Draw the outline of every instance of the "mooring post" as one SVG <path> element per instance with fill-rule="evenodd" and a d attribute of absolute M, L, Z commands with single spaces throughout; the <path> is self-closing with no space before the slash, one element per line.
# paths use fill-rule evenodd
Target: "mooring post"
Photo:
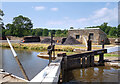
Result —
<path fill-rule="evenodd" d="M 87 58 L 87 67 L 90 67 L 90 60 L 91 58 L 90 57 L 92 56 L 88 55 Z"/>
<path fill-rule="evenodd" d="M 102 49 L 104 49 L 104 40 L 102 40 Z"/>
<path fill-rule="evenodd" d="M 82 68 L 85 68 L 85 56 L 83 56 L 82 59 Z"/>
<path fill-rule="evenodd" d="M 52 46 L 50 44 L 47 49 L 48 51 L 49 59 L 49 63 L 48 66 L 52 61 Z"/>
<path fill-rule="evenodd" d="M 88 47 L 87 45 L 87 51 L 91 51 L 92 47 L 92 41 L 90 39 L 90 35 L 89 35 L 87 43 Z"/>
<path fill-rule="evenodd" d="M 90 63 L 93 68 L 94 65 L 94 54 L 91 54 L 91 63 Z"/>
<path fill-rule="evenodd" d="M 103 53 L 99 55 L 99 61 L 100 65 L 104 65 L 104 53 Z"/>
<path fill-rule="evenodd" d="M 81 69 L 81 57 L 79 57 L 79 66 Z"/>
<path fill-rule="evenodd" d="M 52 61 L 52 52 L 50 52 L 49 57 L 49 65 Z"/>
<path fill-rule="evenodd" d="M 58 57 L 61 56 L 63 57 L 62 62 L 61 68 L 62 70 L 62 81 L 65 81 L 67 76 L 66 77 L 67 67 L 67 58 L 66 53 L 61 53 L 63 54 L 57 54 Z"/>

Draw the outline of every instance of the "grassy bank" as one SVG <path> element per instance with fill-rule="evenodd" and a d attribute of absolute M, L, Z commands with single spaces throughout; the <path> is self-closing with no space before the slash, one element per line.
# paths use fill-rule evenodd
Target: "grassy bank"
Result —
<path fill-rule="evenodd" d="M 18 43 L 12 43 L 12 46 L 17 49 L 23 49 L 32 50 L 43 51 L 41 52 L 46 51 L 47 51 L 47 46 L 48 48 L 49 44 L 36 44 L 30 43 L 32 44 L 28 43 L 29 44 L 20 43 L 22 44 Z M 77 48 L 82 49 L 87 49 L 84 47 L 69 45 L 55 45 L 56 53 L 56 54 L 59 53 L 64 52 L 68 55 L 73 54 L 78 54 L 75 52 L 72 51 Z M 118 57 L 119 55 L 114 54 L 110 54 L 108 53 L 103 55 L 106 57 Z M 7 43 L 0 43 L 0 47 L 7 48 L 9 48 L 9 44 Z M 91 49 L 102 49 L 99 47 L 94 47 Z"/>
<path fill-rule="evenodd" d="M 19 43 L 12 43 L 12 46 L 15 48 L 27 49 L 34 50 L 47 51 L 47 47 L 51 44 L 36 44 L 38 43 L 34 44 L 36 43 L 32 44 L 34 43 L 29 44 L 31 43 L 26 44 L 22 43 L 21 44 Z M 57 51 L 62 51 L 73 52 L 73 50 L 77 48 L 82 49 L 86 49 L 86 47 L 75 46 L 71 45 L 55 45 L 56 52 Z M 5 47 L 9 48 L 9 44 L 7 43 L 2 43 L 1 42 L 0 47 Z M 102 49 L 99 47 L 94 47 L 91 49 Z"/>
<path fill-rule="evenodd" d="M 117 54 L 113 54 L 107 53 L 103 55 L 105 56 L 103 57 L 120 57 L 120 55 Z M 96 55 L 96 57 L 99 57 L 99 55 Z"/>

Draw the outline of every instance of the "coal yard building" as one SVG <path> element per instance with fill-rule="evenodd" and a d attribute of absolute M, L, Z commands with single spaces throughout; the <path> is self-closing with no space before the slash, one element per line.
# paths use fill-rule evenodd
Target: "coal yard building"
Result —
<path fill-rule="evenodd" d="M 104 43 L 107 44 L 109 43 L 109 41 L 107 37 L 107 34 L 104 32 L 99 28 L 86 28 L 84 29 L 72 29 L 68 30 L 68 37 L 71 36 L 73 37 L 78 41 L 83 44 L 85 44 L 88 39 L 89 35 L 90 36 L 90 40 L 91 38 L 93 44 L 101 44 L 101 40 L 102 42 L 104 39 Z"/>

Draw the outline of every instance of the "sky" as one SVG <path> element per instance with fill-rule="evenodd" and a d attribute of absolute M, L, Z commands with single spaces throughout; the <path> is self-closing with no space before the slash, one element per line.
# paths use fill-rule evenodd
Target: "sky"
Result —
<path fill-rule="evenodd" d="M 74 27 L 75 29 L 88 27 L 89 26 L 97 26 L 103 24 L 104 22 L 108 22 L 108 25 L 113 26 L 117 26 L 118 24 L 118 3 L 116 2 L 3 2 L 2 5 L 2 9 L 5 14 L 3 20 L 4 24 L 12 23 L 14 17 L 16 17 L 20 15 L 22 15 L 25 17 L 26 17 L 30 18 L 33 24 L 33 28 L 40 28 L 57 29 L 69 29 L 70 27 Z"/>

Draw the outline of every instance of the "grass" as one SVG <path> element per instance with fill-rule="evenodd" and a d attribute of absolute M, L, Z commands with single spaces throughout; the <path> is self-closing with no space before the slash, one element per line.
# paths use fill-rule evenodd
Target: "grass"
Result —
<path fill-rule="evenodd" d="M 57 55 L 59 53 L 66 53 L 66 55 L 78 54 L 75 52 L 70 52 L 60 51 L 56 51 L 55 54 Z"/>
<path fill-rule="evenodd" d="M 35 50 L 39 51 L 37 50 L 42 51 L 47 51 L 47 47 L 51 44 L 35 44 L 31 43 L 25 44 L 20 43 L 22 44 L 18 43 L 12 43 L 12 45 L 14 48 L 21 49 L 34 50 Z M 55 49 L 61 50 L 60 51 L 56 51 L 56 55 L 57 53 L 61 53 L 61 51 L 64 52 L 68 55 L 74 54 L 78 54 L 77 53 L 72 51 L 77 48 L 82 49 L 86 49 L 86 47 L 75 46 L 71 45 L 55 45 Z M 114 54 L 110 54 L 108 53 L 103 55 L 106 57 L 118 57 L 119 55 Z M 0 43 L 0 47 L 2 47 L 9 48 L 9 44 L 7 43 Z M 96 50 L 97 49 L 101 49 L 101 47 L 92 47 L 92 49 Z"/>
<path fill-rule="evenodd" d="M 12 46 L 15 48 L 20 48 L 24 49 L 35 50 L 46 51 L 48 46 L 51 44 L 36 44 L 30 43 L 26 44 L 20 43 L 22 44 L 18 43 L 12 43 Z M 85 47 L 76 46 L 70 45 L 55 45 L 55 49 L 62 51 L 70 52 L 74 52 L 72 51 L 77 48 L 82 49 L 88 49 Z M 9 48 L 9 47 L 8 43 L 0 43 L 1 48 L 2 47 L 6 47 Z M 91 48 L 95 50 L 96 49 L 102 49 L 99 47 L 95 47 Z"/>
<path fill-rule="evenodd" d="M 105 57 L 120 57 L 120 55 L 114 54 L 104 54 Z"/>
<path fill-rule="evenodd" d="M 116 54 L 112 54 L 106 53 L 105 55 L 104 53 L 104 57 L 120 57 L 120 55 Z M 98 57 L 100 55 L 95 55 Z"/>

